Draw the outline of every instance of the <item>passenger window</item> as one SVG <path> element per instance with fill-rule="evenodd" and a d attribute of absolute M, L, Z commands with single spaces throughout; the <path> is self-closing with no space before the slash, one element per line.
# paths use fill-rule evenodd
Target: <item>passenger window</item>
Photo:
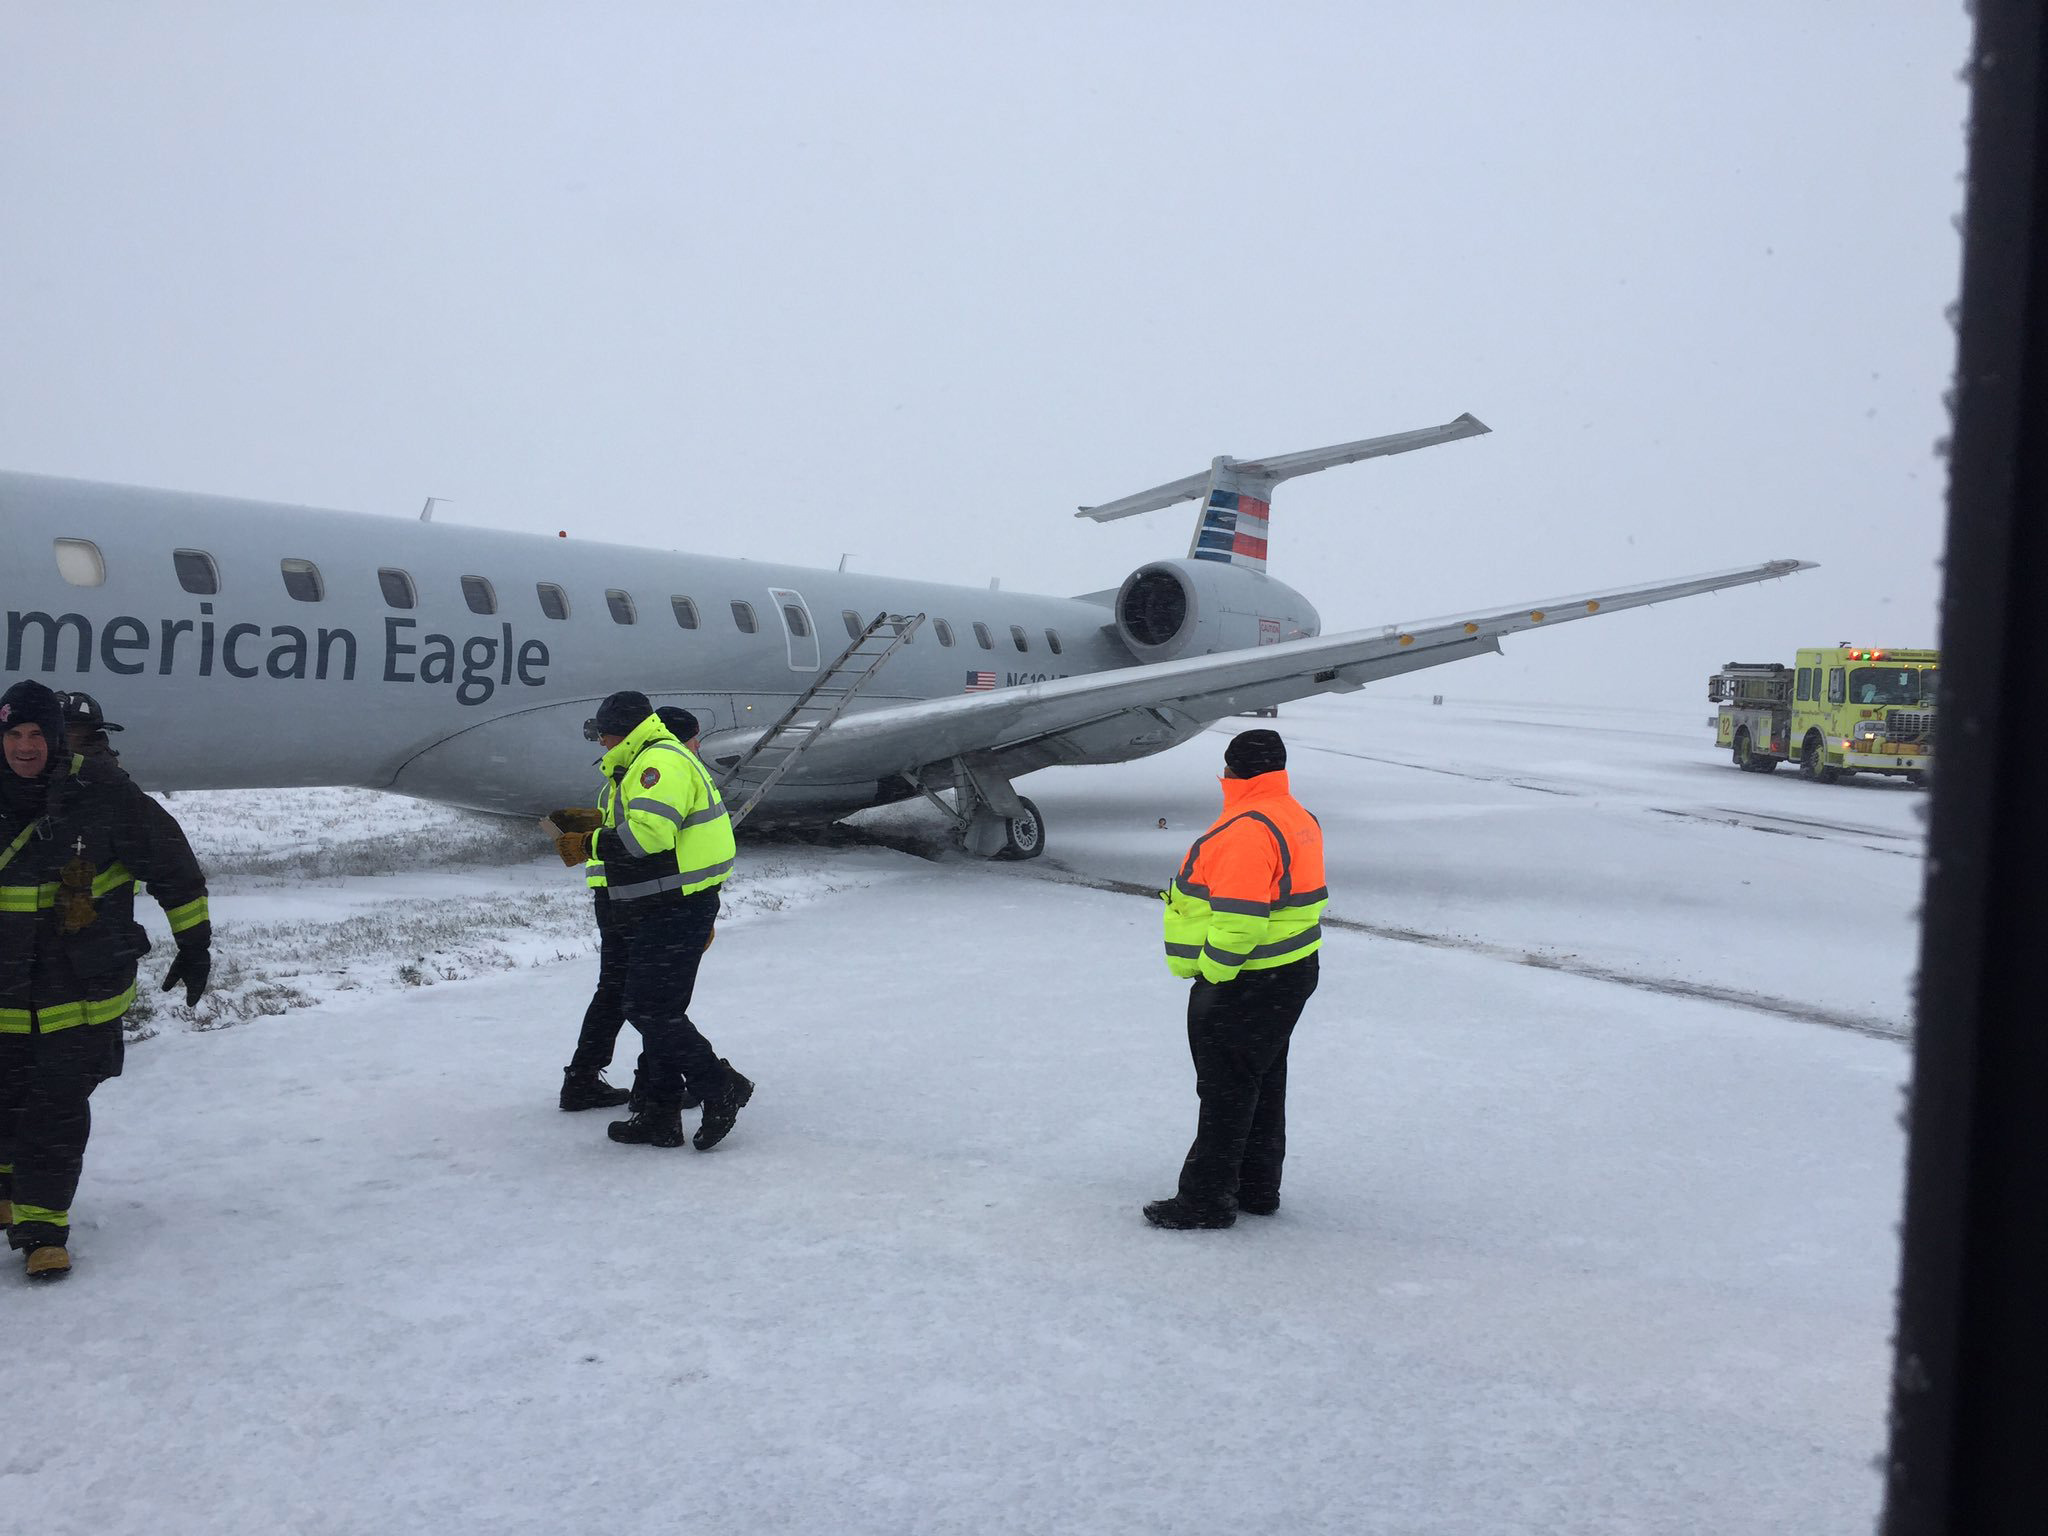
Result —
<path fill-rule="evenodd" d="M 95 587 L 103 584 L 105 577 L 104 560 L 96 545 L 85 539 L 57 538 L 54 542 L 56 561 L 61 575 L 68 584 L 81 587 Z"/>
<path fill-rule="evenodd" d="M 563 621 L 569 617 L 569 606 L 565 591 L 561 586 L 551 583 L 536 583 L 537 598 L 543 615 L 550 620 Z"/>
<path fill-rule="evenodd" d="M 802 608 L 795 604 L 783 604 L 782 611 L 790 636 L 794 638 L 807 638 L 810 634 L 810 628 L 807 616 Z"/>
<path fill-rule="evenodd" d="M 1062 644 L 1056 630 L 1049 628 L 1045 630 L 1045 637 L 1049 648 L 1052 654 L 1057 655 L 1062 654 Z"/>
<path fill-rule="evenodd" d="M 1802 667 L 1797 670 L 1796 699 L 1800 701 L 1811 700 L 1811 669 Z"/>
<path fill-rule="evenodd" d="M 691 630 L 699 629 L 699 612 L 693 600 L 685 596 L 676 595 L 671 598 L 672 611 L 680 628 Z"/>
<path fill-rule="evenodd" d="M 387 606 L 396 609 L 410 610 L 416 606 L 416 589 L 408 573 L 398 568 L 379 568 L 378 575 L 380 588 Z"/>
<path fill-rule="evenodd" d="M 859 614 L 853 610 L 843 610 L 842 615 L 843 622 L 850 639 L 857 640 L 862 636 L 865 626 Z"/>
<path fill-rule="evenodd" d="M 203 552 L 194 550 L 174 550 L 173 555 L 174 569 L 181 588 L 187 593 L 203 596 L 216 595 L 220 589 L 217 568 L 211 556 Z"/>
<path fill-rule="evenodd" d="M 324 586 L 318 567 L 309 560 L 288 558 L 281 561 L 281 573 L 288 596 L 302 602 L 318 602 L 324 599 Z"/>
<path fill-rule="evenodd" d="M 622 589 L 607 589 L 607 603 L 613 622 L 622 625 L 631 625 L 637 622 L 637 613 L 633 600 L 628 592 Z"/>
<path fill-rule="evenodd" d="M 1028 640 L 1025 630 L 1020 625 L 1011 625 L 1010 630 L 1016 649 L 1020 652 L 1028 652 Z"/>
<path fill-rule="evenodd" d="M 461 587 L 469 610 L 480 615 L 491 615 L 497 612 L 497 602 L 493 586 L 487 579 L 473 575 L 466 575 L 461 578 Z"/>
<path fill-rule="evenodd" d="M 952 628 L 949 622 L 942 618 L 935 618 L 933 622 L 933 627 L 941 645 L 945 647 L 951 647 L 954 643 L 954 636 Z"/>
<path fill-rule="evenodd" d="M 983 622 L 975 621 L 972 626 L 975 636 L 980 647 L 985 650 L 993 648 L 992 636 L 989 627 Z"/>
<path fill-rule="evenodd" d="M 741 633 L 752 634 L 758 632 L 758 624 L 755 612 L 751 605 L 741 600 L 732 600 L 730 607 L 736 627 Z"/>
<path fill-rule="evenodd" d="M 1828 677 L 1828 702 L 1836 704 L 1844 703 L 1846 699 L 1846 669 L 1841 667 L 1829 668 Z"/>

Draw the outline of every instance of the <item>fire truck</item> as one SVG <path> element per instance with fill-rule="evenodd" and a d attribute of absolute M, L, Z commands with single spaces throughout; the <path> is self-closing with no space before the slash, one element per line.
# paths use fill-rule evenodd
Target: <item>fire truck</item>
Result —
<path fill-rule="evenodd" d="M 1709 678 L 1709 701 L 1721 706 L 1713 720 L 1719 746 L 1728 749 L 1737 768 L 1768 774 L 1784 761 L 1797 762 L 1803 778 L 1829 784 L 1858 773 L 1900 776 L 1922 785 L 1931 771 L 1938 662 L 1938 651 L 1844 646 L 1798 650 L 1792 668 L 1779 663 L 1731 663 Z"/>

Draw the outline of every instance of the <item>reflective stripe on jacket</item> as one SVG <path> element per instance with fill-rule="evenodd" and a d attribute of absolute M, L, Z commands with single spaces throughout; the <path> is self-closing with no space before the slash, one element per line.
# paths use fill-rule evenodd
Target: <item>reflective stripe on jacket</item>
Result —
<path fill-rule="evenodd" d="M 151 944 L 133 914 L 137 884 L 146 883 L 180 946 L 208 944 L 211 934 L 205 879 L 176 820 L 111 761 L 75 755 L 53 775 L 45 813 L 27 822 L 0 814 L 0 1035 L 43 1033 L 116 1021 L 134 1000 L 137 963 Z"/>
<path fill-rule="evenodd" d="M 1220 816 L 1190 848 L 1165 898 L 1164 937 L 1168 968 L 1174 976 L 1226 983 L 1243 970 L 1262 970 L 1290 964 L 1316 952 L 1323 940 L 1320 919 L 1327 902 L 1321 829 L 1311 814 L 1290 796 L 1287 773 L 1280 771 L 1245 779 L 1223 779 L 1224 807 Z"/>
<path fill-rule="evenodd" d="M 652 714 L 607 753 L 601 762 L 613 791 L 600 805 L 605 821 L 593 844 L 595 859 L 612 902 L 627 902 L 672 892 L 685 895 L 720 885 L 733 870 L 736 847 L 731 824 L 716 786 L 701 762 Z"/>
<path fill-rule="evenodd" d="M 593 833 L 589 846 L 590 852 L 585 864 L 587 885 L 594 890 L 606 889 L 608 881 L 605 865 L 596 850 L 597 837 Z M 611 824 L 619 786 L 607 775 L 600 790 L 597 806 L 603 825 Z"/>

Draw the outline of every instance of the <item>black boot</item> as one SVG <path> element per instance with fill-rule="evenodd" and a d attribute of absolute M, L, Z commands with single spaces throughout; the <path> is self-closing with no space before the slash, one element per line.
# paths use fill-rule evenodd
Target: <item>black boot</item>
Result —
<path fill-rule="evenodd" d="M 628 1090 L 611 1086 L 599 1072 L 566 1068 L 558 1106 L 562 1111 L 581 1111 L 598 1108 L 611 1108 L 627 1103 L 631 1096 Z"/>
<path fill-rule="evenodd" d="M 704 1098 L 700 1126 L 693 1138 L 694 1147 L 700 1151 L 709 1150 L 720 1142 L 732 1129 L 739 1110 L 749 1102 L 755 1087 L 754 1083 L 730 1067 L 730 1063 L 721 1057 L 720 1066 L 726 1069 L 727 1079 L 720 1089 Z"/>
<path fill-rule="evenodd" d="M 1149 1203 L 1143 1207 L 1144 1218 L 1153 1226 L 1175 1230 L 1229 1228 L 1235 1221 L 1235 1210 L 1228 1206 L 1212 1209 L 1194 1205 L 1177 1195 L 1170 1198 Z"/>
<path fill-rule="evenodd" d="M 678 1110 L 643 1110 L 634 1113 L 630 1119 L 611 1123 L 606 1133 L 615 1142 L 670 1148 L 679 1147 L 685 1138 Z"/>

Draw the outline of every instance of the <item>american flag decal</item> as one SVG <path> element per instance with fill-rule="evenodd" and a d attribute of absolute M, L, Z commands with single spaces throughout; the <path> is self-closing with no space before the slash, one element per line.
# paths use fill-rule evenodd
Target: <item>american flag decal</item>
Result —
<path fill-rule="evenodd" d="M 1236 491 L 1219 488 L 1211 489 L 1191 554 L 1194 558 L 1245 566 L 1259 570 L 1265 570 L 1270 503 Z"/>
<path fill-rule="evenodd" d="M 984 671 L 968 670 L 965 675 L 965 691 L 991 691 L 996 685 L 996 674 L 992 671 Z"/>

